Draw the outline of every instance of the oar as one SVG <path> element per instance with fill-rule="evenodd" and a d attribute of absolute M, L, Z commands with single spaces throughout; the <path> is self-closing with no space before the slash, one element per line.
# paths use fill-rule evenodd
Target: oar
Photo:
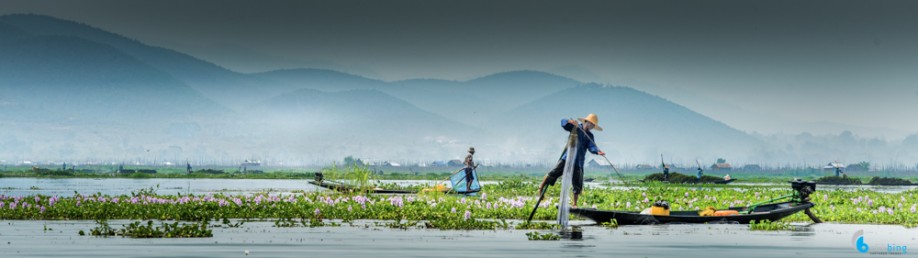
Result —
<path fill-rule="evenodd" d="M 816 216 L 809 208 L 808 208 L 804 210 L 805 214 L 815 223 L 823 223 L 823 221 L 817 217 Z"/>
<path fill-rule="evenodd" d="M 527 220 L 527 223 L 531 222 L 532 219 L 538 208 L 540 203 L 543 199 L 545 194 L 547 191 L 548 186 L 546 185 L 542 190 L 540 194 L 539 198 L 536 203 L 530 215 Z"/>

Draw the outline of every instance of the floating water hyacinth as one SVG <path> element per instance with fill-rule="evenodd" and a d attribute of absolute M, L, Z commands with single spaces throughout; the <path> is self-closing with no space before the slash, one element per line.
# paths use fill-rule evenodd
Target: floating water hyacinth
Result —
<path fill-rule="evenodd" d="M 912 214 L 913 213 L 917 213 L 915 212 L 918 211 L 917 209 L 916 211 L 916 205 L 913 205 L 910 210 Z"/>
<path fill-rule="evenodd" d="M 469 220 L 471 217 L 471 212 L 468 210 L 466 210 L 464 215 L 464 219 L 467 220 Z"/>
<path fill-rule="evenodd" d="M 320 216 L 321 212 L 319 208 L 316 208 L 314 211 L 314 215 L 318 216 L 319 214 Z"/>

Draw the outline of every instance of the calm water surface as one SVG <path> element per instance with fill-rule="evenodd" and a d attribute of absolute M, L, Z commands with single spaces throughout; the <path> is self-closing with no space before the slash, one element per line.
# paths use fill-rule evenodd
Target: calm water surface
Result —
<path fill-rule="evenodd" d="M 638 257 L 871 257 L 887 255 L 858 253 L 851 241 L 856 230 L 863 230 L 864 242 L 869 245 L 871 252 L 885 252 L 888 244 L 918 248 L 918 229 L 909 229 L 899 226 L 829 224 L 803 226 L 795 231 L 780 231 L 776 232 L 750 231 L 746 225 L 684 225 L 622 226 L 615 230 L 595 226 L 583 226 L 583 240 L 529 241 L 525 234 L 529 230 L 463 231 L 444 231 L 429 229 L 398 230 L 371 226 L 364 227 L 365 222 L 357 222 L 355 226 L 308 228 L 275 228 L 271 222 L 247 222 L 239 228 L 215 228 L 213 238 L 167 239 L 136 239 L 117 237 L 104 238 L 78 235 L 79 230 L 87 231 L 96 225 L 94 221 L 0 221 L 0 253 L 5 257 L 345 257 Z M 129 221 L 110 221 L 111 225 L 116 228 Z M 894 257 L 913 257 L 913 252 Z M 45 226 L 53 229 L 45 232 Z"/>

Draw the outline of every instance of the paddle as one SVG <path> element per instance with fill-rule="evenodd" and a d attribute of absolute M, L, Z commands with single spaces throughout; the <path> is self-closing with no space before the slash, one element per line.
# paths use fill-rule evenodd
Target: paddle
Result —
<path fill-rule="evenodd" d="M 531 213 L 527 220 L 527 223 L 530 223 L 539 206 L 540 203 L 543 199 L 548 187 L 547 186 L 543 188 L 539 196 L 539 198 L 534 206 L 534 208 Z"/>
<path fill-rule="evenodd" d="M 823 223 L 823 221 L 817 217 L 816 218 L 815 214 L 808 208 L 804 210 L 804 213 L 815 223 Z"/>

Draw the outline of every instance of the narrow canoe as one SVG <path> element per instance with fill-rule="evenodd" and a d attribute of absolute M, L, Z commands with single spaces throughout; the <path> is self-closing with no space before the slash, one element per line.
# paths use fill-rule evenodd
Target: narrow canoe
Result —
<path fill-rule="evenodd" d="M 598 223 L 603 223 L 615 219 L 619 225 L 675 224 L 700 223 L 712 223 L 747 224 L 753 221 L 760 222 L 765 220 L 776 221 L 801 211 L 811 208 L 815 204 L 808 202 L 783 202 L 771 204 L 760 205 L 752 212 L 748 214 L 743 214 L 749 209 L 746 207 L 732 207 L 727 210 L 737 210 L 740 215 L 716 216 L 700 216 L 697 211 L 672 211 L 669 216 L 663 216 L 644 214 L 637 212 L 600 210 L 588 208 L 571 208 L 570 213 L 596 221 Z"/>
<path fill-rule="evenodd" d="M 360 190 L 357 187 L 345 184 L 333 182 L 329 182 L 328 180 L 324 180 L 320 182 L 314 181 L 310 181 L 307 183 L 317 186 L 334 190 L 341 192 L 352 192 Z M 367 190 L 372 193 L 389 194 L 416 194 L 418 191 L 408 190 L 401 190 L 385 189 L 374 188 Z M 469 194 L 476 193 L 480 191 L 480 189 L 476 189 L 471 191 L 463 191 L 459 192 L 453 191 L 447 189 L 442 192 L 448 193 L 465 194 Z"/>

